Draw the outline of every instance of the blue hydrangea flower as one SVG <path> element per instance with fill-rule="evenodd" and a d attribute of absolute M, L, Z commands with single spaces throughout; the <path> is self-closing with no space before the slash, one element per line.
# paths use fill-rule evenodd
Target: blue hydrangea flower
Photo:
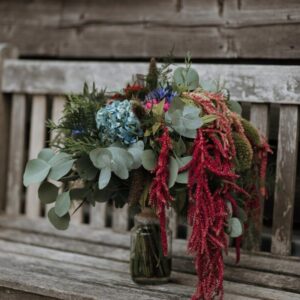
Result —
<path fill-rule="evenodd" d="M 164 87 L 158 88 L 152 91 L 148 94 L 147 95 L 145 99 L 146 101 L 153 100 L 162 101 L 160 100 L 166 99 L 166 103 L 170 103 L 177 94 L 177 93 L 172 91 L 172 87 L 170 86 L 166 86 L 168 87 Z"/>
<path fill-rule="evenodd" d="M 132 110 L 131 103 L 127 100 L 122 101 L 114 101 L 99 110 L 96 115 L 96 119 L 97 127 L 99 130 L 99 136 L 101 141 L 105 144 L 109 143 L 110 144 L 119 141 L 127 145 L 129 145 L 137 142 L 139 137 L 143 136 L 143 132 L 140 126 L 140 122 L 135 115 Z"/>

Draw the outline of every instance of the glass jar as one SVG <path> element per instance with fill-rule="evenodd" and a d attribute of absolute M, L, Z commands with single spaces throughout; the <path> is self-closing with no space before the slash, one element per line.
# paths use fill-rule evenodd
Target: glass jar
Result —
<path fill-rule="evenodd" d="M 164 257 L 161 243 L 160 226 L 159 221 L 152 209 L 148 208 L 144 208 L 141 213 L 137 214 L 135 217 L 135 225 L 131 231 L 130 265 L 131 276 L 134 282 L 144 284 L 158 284 L 168 282 L 171 274 L 171 259 L 172 235 L 171 231 L 167 227 L 166 229 L 168 245 L 168 251 L 167 256 Z"/>

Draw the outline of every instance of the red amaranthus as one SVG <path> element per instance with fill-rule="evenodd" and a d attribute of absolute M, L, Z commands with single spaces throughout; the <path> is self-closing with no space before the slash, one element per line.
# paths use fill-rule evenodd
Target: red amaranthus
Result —
<path fill-rule="evenodd" d="M 161 148 L 157 163 L 156 169 L 154 171 L 155 176 L 154 177 L 150 189 L 150 203 L 155 209 L 160 221 L 161 235 L 161 239 L 163 251 L 163 255 L 167 256 L 168 249 L 166 231 L 166 215 L 165 208 L 168 207 L 170 201 L 174 201 L 170 193 L 168 185 L 169 173 L 169 163 L 170 151 L 172 147 L 171 140 L 169 134 L 168 128 L 165 126 L 162 136 L 157 140 L 161 144 Z"/>

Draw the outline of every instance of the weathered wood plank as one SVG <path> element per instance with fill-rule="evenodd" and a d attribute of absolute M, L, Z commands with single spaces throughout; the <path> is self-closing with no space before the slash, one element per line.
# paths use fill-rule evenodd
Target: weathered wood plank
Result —
<path fill-rule="evenodd" d="M 87 81 L 91 85 L 94 81 L 99 88 L 107 87 L 110 90 L 117 90 L 125 86 L 130 80 L 133 74 L 145 74 L 148 69 L 148 63 L 94 62 L 70 62 L 38 61 L 28 60 L 24 61 L 16 60 L 6 60 L 4 64 L 3 87 L 3 91 L 10 93 L 12 92 L 53 94 L 77 93 L 82 91 L 83 82 Z M 249 102 L 268 103 L 300 103 L 300 89 L 297 83 L 300 81 L 300 74 L 299 67 L 295 66 L 237 65 L 225 65 L 195 64 L 194 66 L 204 80 L 220 80 L 221 83 L 226 81 L 226 87 L 230 89 L 233 100 Z"/>
<path fill-rule="evenodd" d="M 42 258 L 51 261 L 56 261 L 59 265 L 60 262 L 74 264 L 80 266 L 85 266 L 94 268 L 97 270 L 103 271 L 107 270 L 109 271 L 116 270 L 119 272 L 128 274 L 129 270 L 127 262 L 121 262 L 114 260 L 109 260 L 95 257 L 88 255 L 82 255 L 74 253 L 61 251 L 38 247 L 32 245 L 18 244 L 0 240 L 0 252 L 6 252 L 20 254 L 27 256 Z M 254 287 L 250 285 L 235 283 L 225 281 L 225 299 L 244 299 L 265 299 L 298 299 L 298 295 L 293 293 L 278 291 L 260 287 Z M 174 272 L 172 274 L 172 281 L 178 284 L 193 287 L 196 283 L 196 277 L 192 275 Z"/>
<path fill-rule="evenodd" d="M 233 57 L 278 58 L 299 58 L 299 16 L 300 6 L 297 1 L 289 0 L 284 7 L 279 1 L 272 1 L 269 7 L 254 1 L 249 4 L 248 1 L 186 1 L 164 0 L 154 4 L 150 1 L 143 0 L 136 4 L 125 1 L 103 1 L 91 0 L 85 3 L 79 0 L 70 2 L 66 0 L 60 1 L 27 1 L 25 6 L 23 2 L 15 0 L 0 2 L 0 40 L 14 44 L 21 49 L 22 55 L 36 56 L 77 57 L 117 58 L 163 56 L 167 53 L 171 45 L 175 45 L 175 55 L 182 58 L 189 49 L 195 58 L 229 58 Z M 132 15 L 137 16 L 133 20 Z"/>
<path fill-rule="evenodd" d="M 117 247 L 125 249 L 129 249 L 130 237 L 129 233 L 123 234 L 113 232 L 109 229 L 101 230 L 91 228 L 86 225 L 77 226 L 73 225 L 66 231 L 57 231 L 44 219 L 35 220 L 34 222 L 23 217 L 19 217 L 16 219 L 5 216 L 0 217 L 0 227 L 3 229 L 7 228 L 15 231 L 3 233 L 1 238 L 25 243 L 32 240 L 35 236 L 35 243 L 40 241 L 42 244 L 46 241 L 48 246 L 52 244 L 51 240 L 47 241 L 47 237 L 51 238 L 57 237 L 61 237 L 61 242 L 57 239 L 53 246 L 64 250 L 68 250 L 60 247 L 67 247 L 64 242 L 65 240 L 69 241 L 71 239 L 71 245 L 68 249 L 73 248 L 73 252 L 77 251 L 74 249 L 88 249 L 89 252 L 80 251 L 83 253 L 89 253 L 96 256 L 106 255 L 104 250 L 100 251 L 90 246 L 87 248 L 81 248 L 86 246 L 80 246 L 88 244 Z M 224 256 L 225 263 L 229 266 L 246 268 L 281 274 L 300 276 L 300 259 L 296 257 L 287 257 L 285 258 L 272 255 L 268 253 L 252 253 L 242 252 L 241 261 L 238 266 L 235 263 L 235 251 L 229 251 L 229 256 Z M 173 253 L 175 258 L 179 258 L 182 261 L 187 260 L 187 265 L 186 269 L 190 268 L 192 271 L 192 258 L 187 255 L 186 246 L 186 241 L 176 239 L 173 243 Z M 184 264 L 181 261 L 181 266 Z M 30 235 L 29 238 L 25 236 Z"/>
<path fill-rule="evenodd" d="M 46 114 L 47 104 L 45 96 L 38 95 L 33 97 L 32 101 L 31 120 L 30 129 L 29 152 L 28 159 L 32 159 L 36 158 L 40 150 L 44 147 L 45 143 L 45 137 L 46 131 L 44 126 L 46 119 Z M 40 201 L 38 197 L 38 184 L 28 186 L 26 193 L 25 210 L 26 215 L 30 218 L 34 218 L 41 215 L 41 208 Z"/>
<path fill-rule="evenodd" d="M 90 210 L 90 223 L 92 227 L 99 228 L 105 228 L 106 223 L 106 219 L 107 203 L 96 203 L 95 207 L 91 207 Z"/>
<path fill-rule="evenodd" d="M 276 180 L 274 200 L 273 218 L 272 239 L 271 252 L 282 255 L 290 255 L 291 251 L 291 245 L 293 225 L 295 186 L 297 165 L 298 147 L 298 123 L 299 119 L 298 106 L 287 105 L 280 107 L 279 131 L 277 157 Z"/>
<path fill-rule="evenodd" d="M 21 300 L 19 299 L 26 300 L 54 300 L 58 298 L 53 298 L 51 297 L 34 294 L 21 291 L 14 289 L 9 289 L 4 287 L 0 287 L 0 299 L 3 300 Z"/>
<path fill-rule="evenodd" d="M 252 104 L 250 110 L 250 121 L 255 125 L 257 129 L 259 129 L 260 133 L 266 137 L 268 136 L 269 126 L 269 106 L 266 104 Z M 260 212 L 260 218 L 259 223 L 257 228 L 258 230 L 258 237 L 257 237 L 254 245 L 253 246 L 253 250 L 260 250 L 261 240 L 262 229 L 263 225 L 264 205 L 264 198 L 261 203 Z"/>
<path fill-rule="evenodd" d="M 4 44 L 0 44 L 0 124 L 2 144 L 0 148 L 0 211 L 4 210 L 5 206 L 6 188 L 7 182 L 7 163 L 8 153 L 9 135 L 10 113 L 10 103 L 4 95 L 2 91 L 2 78 L 3 66 L 4 60 L 8 58 L 12 58 L 17 56 L 16 50 L 9 46 Z"/>
<path fill-rule="evenodd" d="M 25 95 L 19 94 L 14 94 L 12 101 L 12 109 L 10 131 L 9 155 L 8 168 L 7 195 L 6 213 L 10 215 L 16 215 L 20 213 L 21 203 L 22 197 L 21 199 L 22 184 L 23 180 L 22 179 L 24 163 L 25 139 L 25 129 L 26 107 L 26 100 Z"/>
<path fill-rule="evenodd" d="M 126 205 L 125 204 L 123 208 L 115 208 L 115 205 L 113 208 L 112 223 L 112 229 L 118 232 L 124 232 L 128 231 L 128 206 Z"/>

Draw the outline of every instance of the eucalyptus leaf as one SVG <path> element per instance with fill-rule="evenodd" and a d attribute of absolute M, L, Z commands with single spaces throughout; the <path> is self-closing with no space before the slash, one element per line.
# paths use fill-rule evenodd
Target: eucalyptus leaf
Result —
<path fill-rule="evenodd" d="M 131 154 L 125 149 L 118 147 L 108 147 L 110 148 L 106 148 L 112 153 L 112 163 L 121 164 L 125 165 L 125 167 L 129 170 L 130 170 L 134 162 L 134 160 Z M 113 170 L 113 167 L 112 168 Z"/>
<path fill-rule="evenodd" d="M 85 156 L 80 157 L 76 162 L 76 169 L 80 177 L 85 180 L 93 180 L 96 176 L 98 172 L 98 170 L 93 164 L 89 157 L 85 155 Z"/>
<path fill-rule="evenodd" d="M 70 192 L 65 192 L 63 193 L 58 195 L 57 200 L 56 198 L 55 209 L 55 214 L 59 217 L 61 217 L 67 214 L 71 206 Z"/>
<path fill-rule="evenodd" d="M 38 155 L 38 158 L 43 160 L 47 162 L 55 155 L 54 151 L 50 148 L 45 148 L 41 150 Z"/>
<path fill-rule="evenodd" d="M 230 237 L 235 238 L 236 238 L 242 235 L 243 231 L 242 225 L 239 219 L 234 217 L 230 219 L 229 219 L 228 223 L 229 227 L 229 233 Z"/>
<path fill-rule="evenodd" d="M 72 168 L 73 164 L 74 164 L 75 160 L 62 160 L 62 162 L 54 165 L 51 169 L 50 173 L 49 174 L 49 179 L 58 180 L 62 178 L 64 176 L 69 173 L 69 172 Z"/>
<path fill-rule="evenodd" d="M 169 179 L 168 184 L 169 188 L 173 187 L 176 181 L 178 173 L 179 167 L 179 166 L 175 158 L 171 156 L 170 158 L 169 167 Z"/>
<path fill-rule="evenodd" d="M 189 68 L 179 67 L 177 68 L 176 68 L 173 74 L 173 80 L 176 85 L 185 87 L 189 90 L 195 90 L 199 85 L 199 76 L 196 70 L 192 68 Z"/>
<path fill-rule="evenodd" d="M 120 178 L 124 180 L 128 179 L 129 175 L 129 171 L 127 166 L 125 165 L 123 161 L 112 161 L 111 168 L 112 166 L 112 170 L 116 176 L 117 175 Z"/>
<path fill-rule="evenodd" d="M 57 166 L 55 165 L 59 165 L 67 161 L 70 161 L 72 159 L 71 155 L 68 154 L 63 152 L 61 152 L 57 154 L 52 157 L 48 162 L 51 166 L 52 167 Z"/>
<path fill-rule="evenodd" d="M 55 208 L 54 207 L 49 210 L 48 215 L 49 220 L 56 229 L 61 230 L 66 230 L 69 226 L 70 221 L 70 217 L 69 213 L 68 213 L 61 217 L 57 216 L 55 212 Z"/>
<path fill-rule="evenodd" d="M 41 182 L 46 178 L 50 171 L 51 167 L 48 163 L 43 160 L 39 159 L 34 159 L 32 160 L 31 160 L 27 163 L 23 177 L 23 182 L 26 187 L 33 183 L 37 183 Z"/>
<path fill-rule="evenodd" d="M 90 158 L 92 162 L 96 168 L 101 169 L 106 167 L 110 167 L 112 158 L 112 154 L 108 149 L 104 148 L 99 148 L 92 150 L 90 153 Z"/>
<path fill-rule="evenodd" d="M 108 167 L 104 167 L 106 168 L 101 169 L 98 183 L 98 186 L 100 190 L 106 187 L 108 184 L 110 180 L 111 176 L 111 169 Z"/>
<path fill-rule="evenodd" d="M 132 155 L 133 161 L 133 165 L 132 163 L 131 169 L 136 169 L 140 167 L 142 163 L 142 156 L 144 149 L 144 143 L 141 141 L 136 142 L 138 143 L 133 144 L 128 148 L 128 152 Z"/>
<path fill-rule="evenodd" d="M 55 202 L 57 198 L 58 194 L 58 187 L 51 183 L 47 181 L 44 181 L 40 186 L 38 190 L 38 195 L 41 202 L 41 203 L 45 204 L 49 204 Z"/>
<path fill-rule="evenodd" d="M 176 154 L 176 156 L 180 157 L 182 155 L 185 153 L 186 153 L 186 146 L 182 138 L 181 139 L 181 136 L 177 142 L 174 142 L 173 148 Z"/>
<path fill-rule="evenodd" d="M 186 171 L 178 173 L 176 180 L 177 183 L 186 184 L 188 183 L 188 171 Z M 177 158 L 177 162 L 179 166 L 179 169 L 185 166 L 192 160 L 192 156 L 184 156 L 186 157 Z"/>
<path fill-rule="evenodd" d="M 231 100 L 227 101 L 227 102 L 229 109 L 233 112 L 235 112 L 240 115 L 242 114 L 242 109 L 241 105 L 236 101 Z"/>
<path fill-rule="evenodd" d="M 145 169 L 149 171 L 153 171 L 156 167 L 157 161 L 156 156 L 153 150 L 151 149 L 146 149 L 148 150 L 144 150 L 142 156 L 142 164 Z"/>
<path fill-rule="evenodd" d="M 100 202 L 101 203 L 109 201 L 112 194 L 112 191 L 110 189 L 106 188 L 101 190 L 97 189 L 95 190 L 93 194 L 93 197 L 96 202 Z"/>

